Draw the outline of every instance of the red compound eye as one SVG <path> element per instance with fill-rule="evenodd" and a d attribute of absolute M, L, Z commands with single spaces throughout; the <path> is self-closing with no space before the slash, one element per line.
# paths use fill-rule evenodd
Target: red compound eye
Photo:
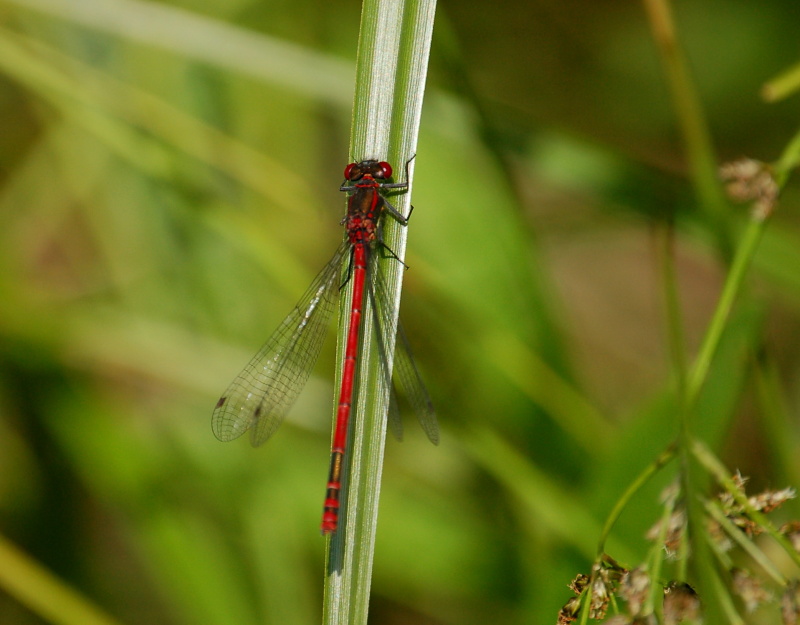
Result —
<path fill-rule="evenodd" d="M 391 177 L 393 172 L 391 165 L 387 162 L 381 161 L 376 164 L 376 170 L 374 174 L 375 177 L 381 179 L 387 179 Z"/>
<path fill-rule="evenodd" d="M 351 176 L 353 172 L 353 170 L 359 165 L 356 163 L 350 163 L 345 167 L 344 172 L 344 178 L 347 180 L 352 180 Z"/>

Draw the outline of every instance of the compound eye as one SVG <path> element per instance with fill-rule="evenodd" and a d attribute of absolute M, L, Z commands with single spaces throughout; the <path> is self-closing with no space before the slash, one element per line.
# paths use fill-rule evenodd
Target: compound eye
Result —
<path fill-rule="evenodd" d="M 374 174 L 376 178 L 383 179 L 387 179 L 391 177 L 393 172 L 391 165 L 387 162 L 382 161 L 377 163 L 376 167 L 377 169 L 376 173 Z"/>
<path fill-rule="evenodd" d="M 357 168 L 358 164 L 356 163 L 350 163 L 345 167 L 344 172 L 344 178 L 347 180 L 352 180 L 354 179 L 350 177 L 354 175 L 353 174 L 354 169 Z"/>

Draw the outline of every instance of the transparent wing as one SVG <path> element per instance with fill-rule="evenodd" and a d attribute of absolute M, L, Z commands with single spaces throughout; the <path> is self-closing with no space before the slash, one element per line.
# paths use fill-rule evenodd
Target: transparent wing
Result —
<path fill-rule="evenodd" d="M 379 254 L 373 254 L 375 262 L 371 264 L 371 297 L 373 292 L 373 311 L 376 311 L 376 327 L 378 331 L 378 343 L 383 355 L 387 352 L 386 341 L 387 337 L 396 335 L 394 366 L 394 380 L 402 393 L 408 400 L 429 440 L 434 444 L 439 444 L 439 429 L 435 409 L 421 376 L 414 362 L 407 337 L 399 320 L 395 321 L 388 303 L 388 291 L 380 271 Z M 389 410 L 389 425 L 398 441 L 402 439 L 402 426 L 393 387 Z M 383 357 L 384 373 L 389 378 L 387 360 Z"/>
<path fill-rule="evenodd" d="M 369 265 L 369 281 L 367 293 L 370 300 L 377 346 L 379 353 L 379 358 L 384 386 L 390 393 L 388 408 L 388 424 L 396 440 L 403 440 L 403 430 L 397 397 L 389 368 L 387 355 L 388 351 L 386 343 L 387 337 L 391 336 L 395 326 L 392 322 L 391 315 L 378 312 L 387 310 L 385 288 L 377 284 L 381 279 L 379 275 L 379 254 L 371 254 Z M 376 290 L 385 294 L 376 296 Z"/>
<path fill-rule="evenodd" d="M 349 253 L 350 245 L 344 241 L 330 261 L 314 280 L 297 305 L 231 384 L 219 400 L 212 415 L 212 429 L 216 437 L 223 441 L 230 441 L 250 430 L 253 447 L 262 444 L 274 433 L 306 384 L 320 352 L 330 318 L 335 306 L 341 274 L 342 259 Z"/>
<path fill-rule="evenodd" d="M 402 392 L 407 398 L 429 440 L 436 446 L 439 442 L 439 428 L 435 410 L 429 394 L 414 361 L 408 340 L 402 325 L 398 323 L 396 346 L 395 350 L 394 375 Z"/>

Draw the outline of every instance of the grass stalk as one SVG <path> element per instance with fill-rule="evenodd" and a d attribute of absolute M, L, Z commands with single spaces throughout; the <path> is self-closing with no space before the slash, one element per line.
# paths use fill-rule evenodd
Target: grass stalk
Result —
<path fill-rule="evenodd" d="M 118 621 L 104 612 L 35 561 L 21 551 L 4 537 L 0 537 L 0 586 L 10 595 L 48 622 L 58 625 L 118 625 Z"/>
<path fill-rule="evenodd" d="M 696 399 L 708 375 L 711 363 L 720 343 L 721 338 L 735 301 L 741 291 L 747 271 L 750 266 L 764 230 L 765 220 L 753 218 L 749 223 L 738 246 L 718 303 L 714 312 L 697 357 L 689 373 L 688 385 L 686 389 L 688 405 L 692 405 Z"/>
<path fill-rule="evenodd" d="M 350 155 L 352 160 L 375 158 L 389 161 L 395 167 L 395 180 L 403 180 L 406 174 L 405 165 L 415 154 L 436 0 L 365 0 L 362 11 Z M 329 541 L 326 571 L 326 588 L 322 622 L 327 624 L 366 623 L 367 619 L 389 396 L 389 388 L 379 369 L 380 350 L 373 340 L 372 316 L 368 305 L 363 315 L 362 344 L 356 382 L 356 399 L 350 435 L 350 453 L 344 472 L 340 528 Z M 389 303 L 397 316 L 402 280 L 401 263 L 388 261 L 385 268 Z M 406 229 L 387 220 L 384 230 L 384 241 L 400 259 L 405 255 Z M 414 160 L 408 166 L 409 191 L 392 197 L 392 202 L 404 215 L 409 213 Z M 346 320 L 341 316 L 338 336 L 346 337 Z M 394 337 L 387 337 L 387 357 L 392 357 Z M 351 295 L 349 287 L 343 295 L 342 311 Z M 339 341 L 339 363 L 343 361 L 343 341 Z"/>
<path fill-rule="evenodd" d="M 733 244 L 733 239 L 726 213 L 727 203 L 721 191 L 717 176 L 717 165 L 710 132 L 684 56 L 676 36 L 676 27 L 669 0 L 643 0 L 653 35 L 665 72 L 688 161 L 691 176 L 701 209 L 720 253 L 724 259 L 729 259 Z"/>

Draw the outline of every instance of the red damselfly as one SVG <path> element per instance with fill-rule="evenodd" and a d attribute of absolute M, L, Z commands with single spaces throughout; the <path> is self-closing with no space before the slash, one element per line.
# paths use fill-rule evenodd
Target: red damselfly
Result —
<path fill-rule="evenodd" d="M 362 313 L 369 308 L 373 312 L 382 372 L 386 388 L 392 389 L 387 354 L 386 339 L 397 333 L 394 367 L 394 377 L 412 405 L 428 438 L 437 445 L 439 436 L 435 413 L 429 396 L 411 356 L 403 330 L 392 313 L 381 271 L 382 260 L 402 262 L 382 241 L 382 216 L 386 213 L 403 226 L 409 222 L 383 195 L 386 191 L 406 191 L 408 187 L 408 163 L 405 182 L 385 182 L 392 177 L 392 169 L 388 162 L 372 160 L 350 163 L 344 170 L 345 180 L 339 191 L 349 193 L 347 214 L 343 221 L 347 234 L 334 255 L 314 280 L 297 305 L 229 387 L 217 403 L 212 418 L 213 433 L 222 441 L 232 440 L 249 431 L 251 443 L 256 447 L 268 440 L 281 423 L 307 381 L 320 352 L 325 334 L 340 289 L 351 279 L 353 284 L 340 390 L 332 443 L 330 466 L 321 527 L 323 535 L 335 532 L 338 525 L 342 470 L 346 449 L 361 331 Z M 395 398 L 392 390 L 388 419 L 398 439 L 402 432 Z"/>

